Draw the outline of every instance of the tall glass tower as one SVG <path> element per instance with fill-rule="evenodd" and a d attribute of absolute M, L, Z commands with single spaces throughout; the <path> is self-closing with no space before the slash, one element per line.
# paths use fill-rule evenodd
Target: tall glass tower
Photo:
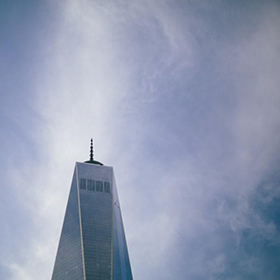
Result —
<path fill-rule="evenodd" d="M 113 169 L 93 159 L 93 148 L 91 139 L 91 147 L 90 160 L 84 163 L 76 163 L 67 206 L 55 263 L 52 278 L 52 280 L 133 280 L 132 275 L 126 241 Z"/>

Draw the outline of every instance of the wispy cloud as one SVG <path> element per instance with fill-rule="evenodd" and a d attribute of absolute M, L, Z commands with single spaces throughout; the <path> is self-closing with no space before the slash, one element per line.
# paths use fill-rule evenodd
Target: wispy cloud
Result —
<path fill-rule="evenodd" d="M 9 157 L 2 172 L 4 185 L 10 189 L 1 199 L 2 240 L 0 258 L 1 265 L 0 279 L 50 279 L 73 169 L 74 162 L 86 160 L 88 153 L 87 141 L 94 135 L 96 146 L 96 157 L 106 164 L 114 166 L 124 219 L 133 271 L 135 279 L 243 279 L 250 277 L 256 279 L 277 279 L 279 264 L 275 256 L 279 256 L 279 218 L 279 166 L 280 120 L 279 105 L 280 101 L 278 73 L 280 69 L 279 4 L 273 1 L 251 4 L 198 1 L 131 1 L 85 1 L 69 0 L 58 3 L 48 2 L 48 14 L 52 19 L 50 26 L 44 28 L 46 36 L 40 36 L 39 49 L 34 56 L 41 59 L 32 66 L 39 71 L 26 83 L 19 112 L 10 114 L 11 104 L 6 97 L 7 108 L 1 112 L 6 121 L 0 123 L 6 138 L 14 139 L 9 143 L 1 141 L 2 151 L 14 144 L 21 148 L 19 162 L 16 152 L 4 153 Z M 9 126 L 15 135 L 22 135 L 23 142 L 16 141 L 15 136 L 9 137 Z M 23 73 L 24 69 L 19 69 L 17 75 Z M 15 87 L 13 95 L 20 89 Z"/>

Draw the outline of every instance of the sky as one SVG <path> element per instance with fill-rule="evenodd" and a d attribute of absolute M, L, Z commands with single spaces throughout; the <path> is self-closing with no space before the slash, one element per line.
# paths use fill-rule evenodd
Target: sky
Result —
<path fill-rule="evenodd" d="M 0 207 L 0 280 L 49 280 L 51 276 L 75 163 L 88 160 L 90 137 L 95 139 L 95 159 L 114 168 L 124 222 L 134 280 L 264 280 L 278 280 L 280 273 L 280 21 L 280 2 L 271 0 L 228 1 L 224 0 L 78 0 L 12 1 L 0 0 L 0 168 L 1 184 Z"/>

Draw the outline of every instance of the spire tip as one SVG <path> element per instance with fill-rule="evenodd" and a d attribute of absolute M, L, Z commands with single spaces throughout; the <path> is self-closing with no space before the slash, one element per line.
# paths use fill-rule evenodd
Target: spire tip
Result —
<path fill-rule="evenodd" d="M 90 159 L 87 161 L 84 162 L 86 163 L 101 165 L 101 166 L 104 165 L 100 162 L 94 160 L 94 153 L 93 144 L 93 140 L 91 137 L 90 144 Z"/>
<path fill-rule="evenodd" d="M 91 137 L 90 150 L 90 161 L 93 161 L 94 159 L 93 146 L 93 140 Z"/>

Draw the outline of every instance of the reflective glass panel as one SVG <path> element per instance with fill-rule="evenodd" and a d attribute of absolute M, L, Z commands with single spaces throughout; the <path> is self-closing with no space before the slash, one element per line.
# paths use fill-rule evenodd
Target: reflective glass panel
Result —
<path fill-rule="evenodd" d="M 73 178 L 72 184 L 69 196 L 66 212 L 61 235 L 58 249 L 52 278 L 52 280 L 83 280 L 82 250 L 81 243 L 80 227 L 79 218 L 78 201 L 78 197 L 76 179 L 76 173 L 75 171 Z"/>
<path fill-rule="evenodd" d="M 88 180 L 87 189 L 91 191 L 95 191 L 95 181 L 93 180 Z"/>

